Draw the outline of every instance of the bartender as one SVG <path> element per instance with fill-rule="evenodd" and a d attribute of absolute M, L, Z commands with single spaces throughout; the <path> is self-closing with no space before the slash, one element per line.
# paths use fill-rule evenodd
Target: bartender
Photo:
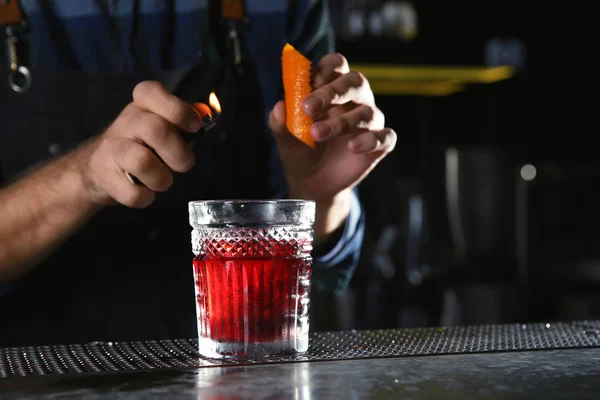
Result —
<path fill-rule="evenodd" d="M 300 2 L 211 1 L 65 0 L 12 0 L 0 2 L 0 20 L 9 52 L 0 58 L 0 72 L 7 80 L 0 87 L 0 276 L 0 346 L 83 342 L 98 340 L 143 340 L 197 336 L 187 205 L 189 200 L 233 198 L 301 198 L 316 200 L 314 283 L 339 293 L 344 291 L 357 264 L 365 220 L 354 188 L 395 145 L 396 133 L 384 126 L 384 116 L 377 107 L 367 81 L 358 73 L 350 72 L 346 58 L 334 52 L 326 1 Z M 313 92 L 303 102 L 305 112 L 315 119 L 311 133 L 319 145 L 313 151 L 286 130 L 281 77 L 281 50 L 287 41 L 313 61 Z M 189 146 L 190 138 L 202 128 L 202 120 L 188 103 L 207 100 L 211 92 L 218 101 L 213 107 L 216 126 Z"/>

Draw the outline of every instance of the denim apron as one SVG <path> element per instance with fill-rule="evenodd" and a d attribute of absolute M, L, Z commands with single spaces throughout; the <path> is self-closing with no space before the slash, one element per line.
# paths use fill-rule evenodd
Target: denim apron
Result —
<path fill-rule="evenodd" d="M 33 84 L 27 92 L 17 93 L 0 80 L 0 181 L 5 184 L 33 166 L 46 162 L 102 131 L 130 101 L 133 87 L 143 79 L 160 79 L 176 94 L 186 101 L 207 101 L 209 92 L 214 90 L 222 105 L 217 127 L 193 146 L 197 164 L 189 173 L 177 175 L 169 192 L 159 194 L 151 206 L 143 210 L 129 209 L 121 205 L 107 207 L 42 263 L 15 283 L 8 292 L 0 297 L 0 346 L 36 344 L 75 343 L 99 340 L 119 341 L 191 337 L 196 335 L 195 299 L 191 261 L 190 228 L 188 223 L 187 204 L 190 200 L 228 198 L 266 198 L 273 195 L 268 183 L 268 160 L 272 144 L 265 125 L 265 114 L 253 65 L 242 63 L 241 73 L 228 61 L 200 64 L 154 76 L 141 76 L 32 69 Z M 6 76 L 5 62 L 0 57 L 0 76 Z"/>

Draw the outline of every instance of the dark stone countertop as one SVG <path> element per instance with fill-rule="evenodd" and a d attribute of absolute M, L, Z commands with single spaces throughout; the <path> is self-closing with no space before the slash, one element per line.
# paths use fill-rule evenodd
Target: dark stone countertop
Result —
<path fill-rule="evenodd" d="M 72 374 L 22 377 L 0 380 L 0 398 L 21 399 L 41 398 L 50 399 L 66 398 L 89 399 L 200 399 L 204 400 L 273 399 L 307 400 L 312 399 L 569 399 L 600 399 L 600 349 L 565 349 L 498 353 L 438 355 L 331 361 L 318 361 L 264 365 L 203 367 L 195 369 L 132 372 Z"/>

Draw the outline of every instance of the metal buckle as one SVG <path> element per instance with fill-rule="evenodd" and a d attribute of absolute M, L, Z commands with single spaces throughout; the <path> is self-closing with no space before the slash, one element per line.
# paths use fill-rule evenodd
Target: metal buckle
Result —
<path fill-rule="evenodd" d="M 21 64 L 18 55 L 18 48 L 19 39 L 18 35 L 26 29 L 26 24 L 24 21 L 18 26 L 6 26 L 5 31 L 6 36 L 5 43 L 8 56 L 9 69 L 8 82 L 11 89 L 17 93 L 22 93 L 26 92 L 31 88 L 32 82 L 32 77 L 30 71 L 26 66 Z"/>

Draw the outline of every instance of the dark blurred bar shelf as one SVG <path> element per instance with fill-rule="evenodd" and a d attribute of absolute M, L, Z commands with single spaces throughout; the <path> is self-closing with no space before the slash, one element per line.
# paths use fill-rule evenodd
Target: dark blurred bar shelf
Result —
<path fill-rule="evenodd" d="M 583 398 L 598 398 L 600 391 L 596 378 L 600 370 L 600 320 L 552 323 L 459 326 L 449 327 L 312 333 L 309 353 L 300 357 L 285 357 L 253 361 L 209 360 L 200 358 L 196 351 L 196 341 L 191 339 L 135 342 L 96 342 L 84 344 L 16 347 L 0 349 L 0 393 L 13 399 L 43 396 L 74 396 L 81 398 L 110 395 L 120 398 L 147 398 L 151 396 L 165 396 L 169 398 L 290 398 L 299 399 L 322 398 L 388 398 L 403 394 L 419 399 L 434 395 L 438 398 L 454 398 L 458 395 L 511 398 L 558 398 L 561 394 Z"/>

